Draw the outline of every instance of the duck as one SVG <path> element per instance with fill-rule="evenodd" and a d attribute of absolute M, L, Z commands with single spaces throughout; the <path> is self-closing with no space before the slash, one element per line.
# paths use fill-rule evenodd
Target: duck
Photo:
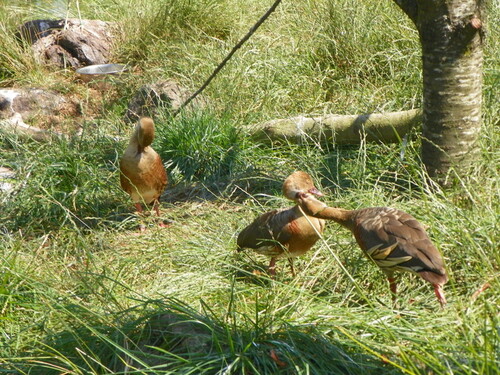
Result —
<path fill-rule="evenodd" d="M 375 263 L 385 274 L 388 280 L 394 304 L 397 292 L 397 281 L 394 275 L 395 271 L 404 271 L 416 274 L 426 281 L 432 284 L 436 296 L 442 308 L 447 302 L 444 293 L 443 287 L 449 279 L 442 256 L 429 237 L 423 225 L 411 215 L 398 209 L 387 207 L 372 207 L 353 210 L 331 207 L 320 201 L 310 194 L 300 194 L 297 201 L 307 215 L 324 220 L 333 221 L 350 230 L 359 246 L 367 257 Z"/>
<path fill-rule="evenodd" d="M 240 232 L 237 238 L 237 250 L 240 251 L 247 248 L 259 253 L 270 257 L 268 271 L 271 277 L 275 277 L 276 262 L 278 258 L 288 258 L 293 276 L 295 277 L 295 271 L 293 265 L 293 257 L 304 255 L 317 241 L 324 230 L 325 220 L 304 215 L 298 204 L 292 207 L 272 210 L 262 214 Z M 296 202 L 298 197 L 302 194 L 311 194 L 315 196 L 324 196 L 321 192 L 316 188 L 310 175 L 302 171 L 296 171 L 285 179 L 282 189 L 285 197 Z"/>
<path fill-rule="evenodd" d="M 155 128 L 154 121 L 148 117 L 142 117 L 139 120 L 130 139 L 128 146 L 120 160 L 120 183 L 123 190 L 129 194 L 133 202 L 138 213 L 143 213 L 142 204 L 151 205 L 156 212 L 157 216 L 160 216 L 159 201 L 161 195 L 167 186 L 168 180 L 167 174 L 161 159 L 156 151 L 151 146 L 155 136 Z M 160 226 L 164 227 L 166 225 L 162 222 Z M 145 230 L 141 225 L 141 231 Z"/>

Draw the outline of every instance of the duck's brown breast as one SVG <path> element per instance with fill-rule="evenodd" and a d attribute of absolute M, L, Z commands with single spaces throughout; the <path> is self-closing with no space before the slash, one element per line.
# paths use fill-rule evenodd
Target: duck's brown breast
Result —
<path fill-rule="evenodd" d="M 163 191 L 167 183 L 167 177 L 166 172 L 160 157 L 151 147 L 147 147 L 141 152 L 137 152 L 136 149 L 129 147 L 124 154 L 120 162 L 120 169 L 121 173 L 120 178 L 121 185 L 124 190 L 131 195 L 133 202 L 141 202 L 150 203 L 158 198 Z"/>
<path fill-rule="evenodd" d="M 288 230 L 291 234 L 288 244 L 288 256 L 300 256 L 309 250 L 318 240 L 324 229 L 325 225 L 324 220 L 306 216 L 299 216 L 288 224 Z"/>

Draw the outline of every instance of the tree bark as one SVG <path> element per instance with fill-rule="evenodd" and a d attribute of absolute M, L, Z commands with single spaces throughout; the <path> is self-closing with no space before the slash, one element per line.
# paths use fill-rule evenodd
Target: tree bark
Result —
<path fill-rule="evenodd" d="M 386 143 L 400 141 L 403 136 L 409 132 L 411 128 L 420 124 L 422 116 L 419 109 L 383 114 L 349 115 L 328 115 L 320 117 L 311 117 L 299 116 L 294 118 L 273 120 L 263 123 L 249 126 L 247 129 L 253 138 L 260 140 L 283 141 L 295 142 L 320 141 L 333 142 L 337 144 L 359 144 L 362 139 L 369 141 L 378 141 Z"/>
<path fill-rule="evenodd" d="M 483 43 L 484 36 L 483 29 L 484 8 L 481 0 L 394 0 L 415 24 L 418 31 L 422 48 L 423 76 L 423 125 L 422 132 L 423 140 L 421 153 L 423 162 L 430 176 L 443 184 L 447 184 L 446 177 L 452 168 L 460 175 L 465 175 L 477 160 L 479 153 L 478 141 L 481 124 Z"/>

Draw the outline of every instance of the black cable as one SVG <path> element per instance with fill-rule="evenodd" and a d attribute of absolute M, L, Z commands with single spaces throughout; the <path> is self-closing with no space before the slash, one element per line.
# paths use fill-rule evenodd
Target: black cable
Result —
<path fill-rule="evenodd" d="M 208 86 L 213 79 L 220 71 L 232 57 L 237 50 L 242 46 L 261 25 L 277 7 L 282 0 L 276 0 L 273 4 L 261 18 L 252 26 L 248 32 L 233 48 L 230 52 L 224 59 L 216 68 L 213 72 L 200 88 L 185 101 L 180 105 L 178 109 L 174 111 L 173 115 L 174 117 L 194 99 Z"/>

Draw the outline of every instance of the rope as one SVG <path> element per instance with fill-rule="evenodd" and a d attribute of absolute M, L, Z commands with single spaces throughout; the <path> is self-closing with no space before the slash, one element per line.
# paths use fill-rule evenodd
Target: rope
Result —
<path fill-rule="evenodd" d="M 224 59 L 215 69 L 213 72 L 198 90 L 179 106 L 179 107 L 173 114 L 174 117 L 203 91 L 210 83 L 215 77 L 222 69 L 232 57 L 237 50 L 249 39 L 262 24 L 275 10 L 279 4 L 280 4 L 281 0 L 276 0 L 273 4 L 259 20 L 254 24 L 243 38 L 238 42 Z"/>

